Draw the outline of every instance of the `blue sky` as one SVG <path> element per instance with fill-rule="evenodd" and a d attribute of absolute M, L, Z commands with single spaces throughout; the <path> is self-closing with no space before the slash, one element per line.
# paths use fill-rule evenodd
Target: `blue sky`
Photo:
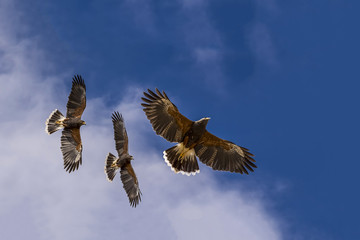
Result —
<path fill-rule="evenodd" d="M 18 223 L 26 227 L 15 235 L 19 239 L 25 236 L 35 239 L 62 239 L 67 231 L 75 232 L 74 239 L 96 239 L 101 236 L 113 237 L 123 231 L 130 236 L 149 236 L 154 239 L 160 236 L 176 239 L 188 238 L 179 227 L 198 226 L 189 231 L 194 238 L 226 236 L 230 239 L 301 239 L 359 239 L 358 219 L 360 196 L 357 185 L 359 181 L 357 170 L 360 166 L 358 152 L 360 115 L 358 109 L 360 37 L 358 11 L 360 2 L 346 1 L 213 0 L 148 1 L 144 0 L 110 1 L 64 1 L 58 2 L 0 0 L 0 70 L 1 130 L 8 139 L 1 140 L 1 187 L 9 192 L 1 198 L 0 224 L 6 227 L 5 235 L 11 236 Z M 208 130 L 218 136 L 248 148 L 255 154 L 258 169 L 248 176 L 223 172 L 213 172 L 201 163 L 199 176 L 189 177 L 173 174 L 162 159 L 162 151 L 172 145 L 153 133 L 139 103 L 142 90 L 156 87 L 165 91 L 183 114 L 193 120 L 209 116 Z M 53 109 L 58 108 L 64 112 L 73 74 L 81 74 L 86 81 L 88 102 L 83 118 L 88 124 L 81 129 L 84 146 L 84 163 L 78 173 L 64 174 L 59 146 L 60 133 L 48 137 L 44 131 L 44 122 Z M 120 182 L 108 184 L 101 169 L 107 152 L 114 152 L 110 115 L 113 110 L 122 111 L 129 131 L 130 149 L 135 157 L 134 166 L 139 178 L 144 200 L 137 209 L 130 210 Z M 133 227 L 126 223 L 125 215 L 135 223 Z M 24 144 L 24 150 L 19 150 L 17 142 Z M 232 230 L 241 228 L 242 236 Z M 72 223 L 79 215 L 83 220 Z M 58 225 L 66 229 L 60 233 Z M 25 124 L 20 121 L 25 114 Z"/>

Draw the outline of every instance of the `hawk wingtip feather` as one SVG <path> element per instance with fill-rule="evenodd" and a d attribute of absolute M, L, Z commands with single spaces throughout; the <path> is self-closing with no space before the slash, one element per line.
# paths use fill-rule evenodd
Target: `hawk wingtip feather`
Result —
<path fill-rule="evenodd" d="M 149 100 L 150 101 L 152 102 L 157 100 L 158 99 L 153 96 L 145 92 L 144 93 L 144 94 Z"/>
<path fill-rule="evenodd" d="M 160 91 L 156 88 L 155 89 L 157 93 L 157 96 L 158 94 L 161 98 L 165 98 L 164 97 Z"/>
<path fill-rule="evenodd" d="M 73 87 L 78 85 L 83 87 L 86 91 L 86 87 L 85 82 L 81 75 L 77 75 L 79 74 L 75 75 L 74 75 L 72 83 Z"/>
<path fill-rule="evenodd" d="M 117 122 L 123 122 L 123 118 L 122 113 L 121 115 L 118 111 L 114 111 L 116 112 L 112 113 L 112 120 L 114 123 Z"/>
<path fill-rule="evenodd" d="M 159 100 L 162 98 L 159 96 L 151 90 L 149 88 L 149 93 L 156 99 L 154 100 Z"/>

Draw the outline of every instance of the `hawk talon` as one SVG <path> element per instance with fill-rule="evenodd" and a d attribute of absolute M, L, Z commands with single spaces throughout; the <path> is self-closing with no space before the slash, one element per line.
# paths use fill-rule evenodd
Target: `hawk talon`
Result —
<path fill-rule="evenodd" d="M 183 159 L 186 154 L 193 148 L 189 147 L 191 148 L 186 148 L 185 146 L 185 151 L 184 151 L 180 154 L 179 159 Z"/>
<path fill-rule="evenodd" d="M 184 151 L 180 154 L 179 158 L 180 160 L 184 159 L 184 156 L 187 155 L 185 154 L 191 150 L 189 149 Z"/>

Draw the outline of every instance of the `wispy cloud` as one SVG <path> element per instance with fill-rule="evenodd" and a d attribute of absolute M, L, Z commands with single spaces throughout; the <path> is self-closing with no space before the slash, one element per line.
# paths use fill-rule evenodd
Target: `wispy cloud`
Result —
<path fill-rule="evenodd" d="M 208 14 L 208 2 L 203 0 L 180 0 L 175 2 L 167 3 L 163 2 L 154 4 L 154 2 L 146 0 L 126 0 L 122 5 L 133 20 L 136 28 L 143 32 L 150 34 L 152 37 L 157 38 L 162 42 L 173 47 L 177 50 L 177 57 L 180 59 L 185 59 L 192 62 L 193 67 L 191 69 L 195 71 L 200 77 L 198 81 L 204 84 L 211 89 L 221 94 L 224 90 L 226 79 L 223 69 L 223 59 L 220 57 L 224 51 L 222 41 L 216 28 L 214 27 Z M 205 55 L 200 53 L 209 53 L 209 51 L 216 53 L 217 57 L 205 58 Z M 155 13 L 160 9 L 168 12 L 160 16 Z M 162 32 L 167 28 L 173 34 Z M 173 25 L 168 25 L 168 20 Z M 168 26 L 164 29 L 164 25 Z"/>
<path fill-rule="evenodd" d="M 269 13 L 270 14 L 277 14 L 279 12 L 279 8 L 276 0 L 256 0 L 255 3 L 256 1 L 257 8 L 263 9 Z"/>
<path fill-rule="evenodd" d="M 204 64 L 213 63 L 221 60 L 221 54 L 218 50 L 210 48 L 197 48 L 199 49 L 195 49 L 195 57 L 197 62 L 201 64 Z"/>
<path fill-rule="evenodd" d="M 257 64 L 272 68 L 279 66 L 279 61 L 276 48 L 270 27 L 267 19 L 271 19 L 275 17 L 280 11 L 276 0 L 255 0 L 256 11 L 255 18 L 252 24 L 247 29 L 245 33 L 249 47 L 255 59 Z"/>
<path fill-rule="evenodd" d="M 134 22 L 138 28 L 145 32 L 149 34 L 155 34 L 157 31 L 153 10 L 151 8 L 151 1 L 147 0 L 125 0 L 123 4 L 124 7 L 132 12 L 131 16 L 133 17 Z"/>
<path fill-rule="evenodd" d="M 206 4 L 206 0 L 180 0 L 181 3 L 183 7 L 188 8 L 189 8 L 200 7 L 198 6 L 202 7 Z"/>
<path fill-rule="evenodd" d="M 223 69 L 223 61 L 222 56 L 224 49 L 220 34 L 211 22 L 209 15 L 208 2 L 200 0 L 194 1 L 181 0 L 180 3 L 182 7 L 181 12 L 184 20 L 182 26 L 183 36 L 189 50 L 193 55 L 195 66 L 202 74 L 204 83 L 221 93 L 224 91 L 226 79 Z"/>
<path fill-rule="evenodd" d="M 0 97 L 1 120 L 0 129 L 0 185 L 2 192 L 0 199 L 0 223 L 2 227 L 2 238 L 8 239 L 99 239 L 117 236 L 122 238 L 171 239 L 183 239 L 196 238 L 218 239 L 222 237 L 229 239 L 281 239 L 281 233 L 277 219 L 268 213 L 265 200 L 243 192 L 223 190 L 213 177 L 213 172 L 202 164 L 200 175 L 189 177 L 174 174 L 164 162 L 161 155 L 162 150 L 149 143 L 149 134 L 153 134 L 151 128 L 140 107 L 140 89 L 128 87 L 126 100 L 117 103 L 114 109 L 109 108 L 101 98 L 89 100 L 83 117 L 88 123 L 81 131 L 84 146 L 83 163 L 79 170 L 71 174 L 64 172 L 60 146 L 60 132 L 48 136 L 44 130 L 46 118 L 55 107 L 65 112 L 66 101 L 72 78 L 55 72 L 51 75 L 43 73 L 49 67 L 54 67 L 47 61 L 46 54 L 37 44 L 35 40 L 16 37 L 16 32 L 0 28 L 0 61 L 10 62 L 11 66 L 0 75 L 2 85 Z M 106 152 L 114 152 L 113 132 L 110 113 L 118 109 L 124 116 L 130 140 L 130 151 L 135 158 L 133 165 L 138 176 L 144 199 L 135 210 L 130 207 L 119 178 L 113 183 L 107 183 L 103 170 Z M 14 13 L 8 9 L 2 9 L 1 18 L 9 19 L 5 24 L 13 24 L 11 29 L 19 29 L 10 21 Z M 217 53 L 207 51 L 199 53 L 200 59 L 209 61 L 217 57 Z"/>
<path fill-rule="evenodd" d="M 270 32 L 267 26 L 262 23 L 258 22 L 253 24 L 248 32 L 247 37 L 250 49 L 252 51 L 255 58 L 258 63 L 267 65 L 268 66 L 273 67 L 278 65 L 278 62 L 276 54 L 276 49 L 273 43 L 272 37 Z"/>

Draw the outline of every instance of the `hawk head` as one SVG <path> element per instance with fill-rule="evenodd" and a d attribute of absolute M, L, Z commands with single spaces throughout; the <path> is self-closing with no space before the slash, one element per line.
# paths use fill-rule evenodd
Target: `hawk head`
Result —
<path fill-rule="evenodd" d="M 206 117 L 204 118 L 203 118 L 197 121 L 196 122 L 200 125 L 206 126 L 208 122 L 210 119 L 210 117 Z"/>

